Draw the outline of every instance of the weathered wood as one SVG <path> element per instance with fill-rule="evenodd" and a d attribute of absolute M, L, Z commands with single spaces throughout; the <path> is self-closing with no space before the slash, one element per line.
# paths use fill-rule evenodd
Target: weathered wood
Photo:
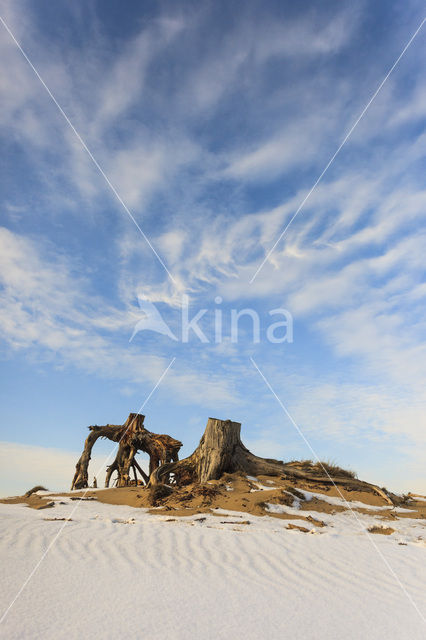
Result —
<path fill-rule="evenodd" d="M 178 453 L 183 443 L 165 434 L 155 434 L 143 428 L 134 433 L 130 438 L 124 439 L 120 442 L 115 461 L 108 468 L 106 477 L 105 486 L 108 487 L 112 473 L 118 471 L 118 486 L 126 486 L 129 481 L 129 469 L 131 465 L 135 463 L 135 456 L 138 450 L 148 453 L 150 458 L 149 469 L 149 475 L 158 467 L 166 462 L 175 461 L 179 459 Z M 138 464 L 137 467 L 146 483 L 148 483 L 149 478 L 142 470 Z"/>
<path fill-rule="evenodd" d="M 30 497 L 33 493 L 37 493 L 39 491 L 48 491 L 44 486 L 40 485 L 36 485 L 25 493 L 24 496 L 26 497 Z"/>
<path fill-rule="evenodd" d="M 92 448 L 99 437 L 103 437 L 115 442 L 119 442 L 124 432 L 123 425 L 112 425 L 98 426 L 89 426 L 90 433 L 86 439 L 82 454 L 76 465 L 76 469 L 70 490 L 77 489 L 88 488 L 88 468 L 91 457 Z"/>
<path fill-rule="evenodd" d="M 139 449 L 150 455 L 150 473 L 162 463 L 179 460 L 178 452 L 183 443 L 167 435 L 153 433 L 144 428 L 144 418 L 143 414 L 130 413 L 124 425 L 116 425 L 94 426 L 89 427 L 90 432 L 85 442 L 83 453 L 76 465 L 76 469 L 72 484 L 71 489 L 82 489 L 88 487 L 88 468 L 91 457 L 92 448 L 99 437 L 103 437 L 119 444 L 115 460 L 108 466 L 104 485 L 108 487 L 112 475 L 116 470 L 118 475 L 117 486 L 127 486 L 130 481 L 130 467 L 137 469 L 146 483 L 148 483 L 149 478 L 136 462 L 135 457 Z"/>
<path fill-rule="evenodd" d="M 149 476 L 145 473 L 136 460 L 135 458 L 133 461 L 133 465 L 134 465 L 141 475 L 146 485 L 149 481 Z"/>
<path fill-rule="evenodd" d="M 279 461 L 260 458 L 251 453 L 243 444 L 240 437 L 241 424 L 229 420 L 225 421 L 209 417 L 205 431 L 196 450 L 188 458 L 176 463 L 166 464 L 155 471 L 149 478 L 152 485 L 160 482 L 171 473 L 175 474 L 178 484 L 181 477 L 187 481 L 204 482 L 220 478 L 223 473 L 232 473 L 236 471 L 242 471 L 250 475 L 275 475 L 283 472 L 283 463 Z"/>
<path fill-rule="evenodd" d="M 113 472 L 118 470 L 118 465 L 116 459 L 112 464 L 107 467 L 107 471 L 105 481 L 105 487 L 108 488 L 109 486 L 111 476 Z"/>
<path fill-rule="evenodd" d="M 150 458 L 149 475 L 159 466 L 165 463 L 179 460 L 179 451 L 183 443 L 165 434 L 156 434 L 146 430 L 136 433 L 131 440 L 132 445 L 137 449 L 141 450 L 149 454 Z"/>
<path fill-rule="evenodd" d="M 204 483 L 210 480 L 218 479 L 225 473 L 240 471 L 248 475 L 284 475 L 316 483 L 324 483 L 342 486 L 351 490 L 370 491 L 378 494 L 390 504 L 393 504 L 383 491 L 374 485 L 354 478 L 344 477 L 332 477 L 325 472 L 323 476 L 313 476 L 302 472 L 296 469 L 291 465 L 278 460 L 261 458 L 250 452 L 242 442 L 240 436 L 241 424 L 234 421 L 209 418 L 205 431 L 196 450 L 187 458 L 178 462 L 173 462 L 160 466 L 150 476 L 150 486 L 169 482 L 172 475 L 177 485 L 192 482 Z"/>

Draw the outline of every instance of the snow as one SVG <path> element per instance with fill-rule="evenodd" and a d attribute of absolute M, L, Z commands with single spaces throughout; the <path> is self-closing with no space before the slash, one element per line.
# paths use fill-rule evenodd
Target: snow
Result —
<path fill-rule="evenodd" d="M 301 489 L 297 490 L 304 495 L 307 501 L 317 498 L 332 505 L 345 507 L 346 508 L 359 508 L 376 511 L 390 511 L 402 513 L 403 512 L 409 513 L 412 510 L 401 507 L 385 506 L 380 506 L 370 505 L 363 502 L 351 500 L 347 500 L 339 497 L 329 496 L 327 494 L 311 492 Z"/>
<path fill-rule="evenodd" d="M 262 484 L 257 482 L 256 485 L 257 488 L 252 488 L 251 487 L 250 492 L 265 491 L 269 491 L 274 490 L 277 488 L 273 486 L 268 486 L 262 485 Z"/>
<path fill-rule="evenodd" d="M 319 639 L 419 639 L 425 637 L 426 624 L 411 602 L 426 616 L 425 522 L 406 518 L 389 523 L 399 531 L 391 536 L 374 535 L 378 553 L 350 513 L 312 515 L 330 524 L 320 529 L 300 519 L 292 522 L 315 530 L 316 536 L 286 529 L 289 520 L 218 510 L 213 514 L 173 518 L 173 513 L 156 515 L 131 507 L 101 504 L 95 501 L 61 503 L 55 497 L 56 507 L 40 511 L 32 510 L 23 505 L 0 505 L 1 604 L 6 609 L 43 555 L 48 552 L 0 626 L 1 638 L 102 638 L 131 637 L 175 640 L 193 638 L 207 639 L 312 638 Z M 388 524 L 369 514 L 358 514 L 364 527 L 371 522 Z M 73 518 L 69 522 L 43 520 L 53 518 Z M 389 567 L 395 572 L 404 589 L 398 583 Z M 290 507 L 273 505 L 289 512 Z"/>
<path fill-rule="evenodd" d="M 336 529 L 340 536 L 367 535 L 367 529 L 373 526 L 386 528 L 391 527 L 395 532 L 392 536 L 397 543 L 426 547 L 426 523 L 422 520 L 407 518 L 386 520 L 367 514 L 346 510 L 345 512 L 329 514 L 312 510 L 301 509 L 297 507 L 271 503 L 266 503 L 266 509 L 271 513 L 311 517 L 316 520 L 324 522 L 327 526 L 318 530 L 322 534 L 328 533 L 330 527 Z M 316 530 L 315 525 L 299 518 L 286 520 L 285 522 Z"/>
<path fill-rule="evenodd" d="M 257 488 L 252 488 L 251 487 L 250 492 L 264 491 L 270 491 L 276 488 L 276 486 L 270 486 L 262 485 L 258 480 L 258 478 L 253 476 L 247 475 L 246 477 L 251 483 L 256 485 Z M 268 480 L 269 485 L 274 484 L 272 481 Z"/>

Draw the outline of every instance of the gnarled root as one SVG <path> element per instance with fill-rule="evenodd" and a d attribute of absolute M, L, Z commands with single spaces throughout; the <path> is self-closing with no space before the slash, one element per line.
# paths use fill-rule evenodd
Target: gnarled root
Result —
<path fill-rule="evenodd" d="M 239 470 L 248 475 L 284 475 L 314 483 L 329 484 L 336 486 L 341 486 L 347 489 L 374 492 L 383 498 L 388 504 L 393 504 L 387 495 L 374 485 L 350 477 L 330 477 L 325 471 L 324 476 L 312 476 L 296 469 L 290 464 L 286 465 L 281 461 L 262 458 L 254 455 L 243 444 L 240 437 L 241 424 L 229 420 L 225 421 L 209 418 L 205 431 L 196 450 L 189 457 L 179 461 L 164 464 L 151 473 L 149 485 L 168 484 L 173 476 L 174 481 L 178 486 L 194 482 L 204 483 L 210 480 L 218 479 L 225 473 L 233 473 Z"/>

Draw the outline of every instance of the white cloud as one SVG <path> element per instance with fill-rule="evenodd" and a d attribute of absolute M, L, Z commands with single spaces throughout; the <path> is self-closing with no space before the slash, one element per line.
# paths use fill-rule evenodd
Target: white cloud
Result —
<path fill-rule="evenodd" d="M 14 349 L 35 349 L 42 357 L 62 361 L 99 376 L 129 381 L 137 385 L 145 385 L 146 395 L 157 382 L 171 360 L 171 356 L 154 355 L 134 345 L 128 345 L 128 338 L 137 319 L 130 310 L 120 311 L 108 305 L 99 296 L 92 294 L 86 280 L 71 275 L 70 265 L 53 254 L 49 262 L 42 259 L 38 245 L 3 228 L 0 231 L 0 282 L 3 288 L 0 294 L 1 303 L 0 320 L 2 338 Z M 173 392 L 175 398 L 183 402 L 216 402 L 232 404 L 237 401 L 237 392 L 218 375 L 207 372 L 194 371 L 191 362 L 179 363 L 168 373 L 162 385 Z M 120 333 L 108 335 L 99 332 L 99 328 Z M 187 395 L 183 393 L 186 388 L 192 391 Z"/>
<path fill-rule="evenodd" d="M 225 171 L 225 175 L 238 179 L 249 178 L 260 178 L 267 181 L 272 181 L 279 175 L 283 174 L 290 169 L 294 169 L 302 165 L 310 164 L 313 158 L 317 159 L 318 150 L 321 142 L 325 139 L 330 128 L 330 119 L 323 121 L 315 116 L 308 119 L 304 119 L 299 122 L 294 122 L 282 132 L 274 132 L 270 139 L 262 143 L 256 148 L 231 160 L 230 164 Z"/>
<path fill-rule="evenodd" d="M 358 25 L 358 12 L 354 11 L 342 10 L 331 18 L 317 19 L 306 13 L 296 18 L 287 18 L 277 23 L 264 14 L 257 21 L 240 20 L 235 28 L 221 35 L 220 41 L 205 42 L 203 48 L 200 62 L 192 72 L 181 93 L 181 108 L 189 109 L 191 115 L 211 109 L 228 93 L 234 92 L 241 80 L 244 85 L 246 68 L 250 67 L 252 73 L 261 76 L 263 68 L 272 60 L 279 59 L 312 58 L 319 55 L 325 56 L 334 54 L 351 40 Z"/>
<path fill-rule="evenodd" d="M 102 77 L 100 85 L 96 93 L 96 107 L 92 122 L 94 129 L 90 134 L 98 136 L 103 134 L 105 130 L 125 114 L 130 107 L 139 101 L 145 88 L 146 77 L 149 66 L 160 52 L 186 27 L 182 18 L 165 18 L 153 21 L 149 27 L 144 29 L 137 34 L 135 38 L 131 39 L 115 58 L 109 72 Z"/>
<path fill-rule="evenodd" d="M 69 491 L 75 470 L 75 465 L 81 454 L 81 451 L 72 451 L 56 448 L 1 441 L 0 446 L 0 497 L 8 497 L 12 495 L 21 495 L 35 485 L 41 485 L 50 491 Z M 93 477 L 96 476 L 98 487 L 104 487 L 106 468 L 115 458 L 117 447 L 115 443 L 108 441 L 101 444 L 98 440 L 98 447 L 95 445 L 89 466 L 89 482 L 93 484 Z M 139 463 L 147 471 L 147 461 L 139 456 Z M 82 433 L 82 448 L 83 446 L 83 437 Z M 97 452 L 100 448 L 103 452 Z"/>
<path fill-rule="evenodd" d="M 383 420 L 379 429 L 417 443 L 421 441 L 425 338 L 422 314 L 425 288 L 422 278 L 424 238 L 421 232 L 426 194 L 422 185 L 425 135 L 415 133 L 424 113 L 424 94 L 418 74 L 418 54 L 408 50 L 401 75 L 393 75 L 252 285 L 248 282 L 377 85 L 389 63 L 379 46 L 364 83 L 357 65 L 342 68 L 337 54 L 352 43 L 362 16 L 346 9 L 333 16 L 302 12 L 297 19 L 274 22 L 262 15 L 256 22 L 246 15 L 223 31 L 220 41 L 207 37 L 200 47 L 198 31 L 210 14 L 200 10 L 196 18 L 148 20 L 117 54 L 99 31 L 75 48 L 56 43 L 47 48 L 30 16 L 9 3 L 9 22 L 38 68 L 172 272 L 177 284 L 171 283 L 115 201 L 111 211 L 110 192 L 6 32 L 0 33 L 0 48 L 8 62 L 3 68 L 4 103 L 0 123 L 36 173 L 36 195 L 48 204 L 45 211 L 60 225 L 69 211 L 82 212 L 78 220 L 88 225 L 118 219 L 109 286 L 120 301 L 108 301 L 97 293 L 96 280 L 46 243 L 4 229 L 0 230 L 1 308 L 2 336 L 10 347 L 105 376 L 117 377 L 121 384 L 153 385 L 170 360 L 168 351 L 142 353 L 138 343 L 126 346 L 134 324 L 137 293 L 177 310 L 184 290 L 196 301 L 219 294 L 229 303 L 249 300 L 256 306 L 279 300 L 333 352 L 331 368 L 344 370 L 348 359 L 360 379 L 374 374 L 383 386 L 376 394 L 354 377 L 352 389 L 332 377 L 311 392 L 311 425 L 320 406 L 328 432 L 361 433 L 360 421 L 373 422 L 379 406 Z M 189 402 L 244 405 L 234 376 L 246 376 L 235 348 L 224 344 L 215 353 L 230 359 L 229 370 L 215 369 L 206 355 L 188 351 L 163 383 L 179 398 Z M 363 407 L 347 432 L 341 428 L 356 405 L 357 393 Z M 328 407 L 339 404 L 340 394 L 352 398 L 342 411 Z M 8 212 L 15 217 L 17 204 L 8 196 Z M 270 81 L 280 64 L 284 79 Z M 404 78 L 409 76 L 414 87 L 406 90 Z M 256 191 L 252 201 L 245 193 L 247 188 Z M 162 66 L 165 53 L 174 64 Z"/>
<path fill-rule="evenodd" d="M 105 170 L 112 183 L 128 207 L 139 210 L 144 207 L 152 194 L 158 188 L 174 178 L 176 172 L 199 157 L 199 152 L 196 146 L 183 137 L 174 135 L 170 131 L 168 138 L 158 141 L 147 135 L 136 138 L 131 145 L 117 149 L 114 153 L 108 154 L 105 160 Z"/>
<path fill-rule="evenodd" d="M 81 453 L 52 448 L 2 441 L 0 445 L 0 495 L 4 497 L 12 495 L 20 495 L 34 486 L 40 484 L 51 491 L 69 491 L 75 470 L 75 465 Z M 96 472 L 97 476 L 98 486 L 103 486 L 106 469 L 106 455 L 93 455 L 89 469 L 90 479 Z M 111 458 L 108 463 L 114 459 L 114 446 L 111 442 Z"/>
<path fill-rule="evenodd" d="M 304 14 L 302 19 L 287 20 L 284 27 L 279 24 L 269 23 L 264 31 L 263 37 L 257 38 L 254 46 L 256 54 L 259 60 L 264 61 L 275 56 L 293 57 L 323 55 L 334 53 L 346 45 L 351 40 L 359 22 L 359 11 L 346 9 L 339 12 L 330 19 L 315 19 L 308 14 Z"/>

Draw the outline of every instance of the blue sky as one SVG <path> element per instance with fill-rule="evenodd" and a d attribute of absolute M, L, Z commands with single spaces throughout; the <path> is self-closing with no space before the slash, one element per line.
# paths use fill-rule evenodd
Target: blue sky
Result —
<path fill-rule="evenodd" d="M 171 274 L 164 269 L 3 26 L 0 30 L 2 109 L 0 113 L 1 162 L 0 286 L 2 493 L 25 489 L 27 483 L 46 482 L 53 488 L 68 486 L 89 424 L 122 423 L 130 412 L 138 410 L 174 357 L 174 363 L 144 408 L 147 428 L 182 439 L 186 455 L 195 448 L 209 415 L 241 421 L 244 441 L 257 454 L 284 459 L 312 458 L 310 451 L 251 362 L 253 358 L 318 455 L 356 470 L 359 476 L 395 490 L 426 491 L 424 464 L 426 451 L 425 202 L 425 31 L 423 27 L 255 279 L 254 274 L 421 22 L 424 3 L 416 2 L 222 2 L 18 2 L 2 2 L 1 15 Z M 189 296 L 191 315 L 208 308 L 200 324 L 211 342 L 202 345 L 195 335 L 185 344 L 148 330 L 128 341 L 140 317 L 138 295 L 152 301 L 172 329 L 178 333 L 183 295 Z M 265 327 L 270 309 L 285 308 L 292 314 L 294 338 L 290 344 L 253 343 L 247 318 L 236 345 L 228 339 L 230 310 L 255 309 Z M 212 325 L 215 307 L 223 310 L 225 340 L 215 344 Z M 112 450 L 106 442 L 96 449 L 100 460 Z"/>

